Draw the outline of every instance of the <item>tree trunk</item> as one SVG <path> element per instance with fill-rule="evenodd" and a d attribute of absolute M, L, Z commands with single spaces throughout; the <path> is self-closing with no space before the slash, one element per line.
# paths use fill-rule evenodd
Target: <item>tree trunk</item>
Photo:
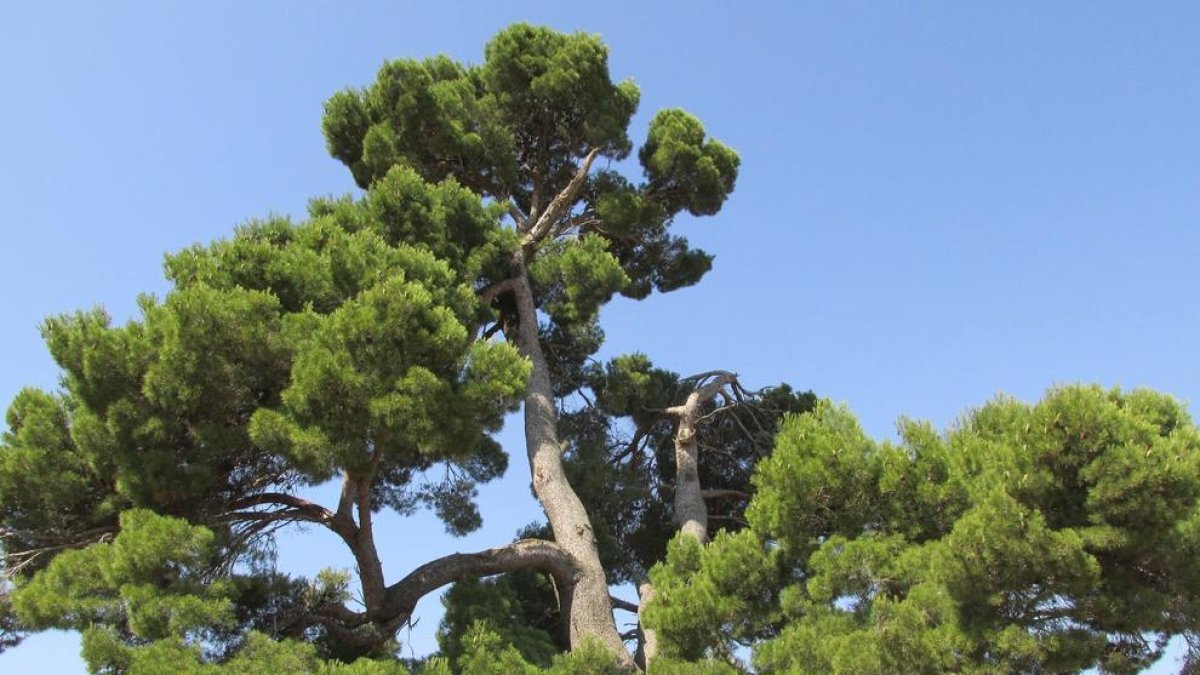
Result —
<path fill-rule="evenodd" d="M 586 638 L 597 639 L 617 657 L 624 668 L 632 670 L 635 666 L 618 633 L 613 615 L 606 576 L 600 561 L 596 542 L 587 512 L 567 479 L 562 462 L 563 448 L 557 436 L 557 415 L 548 365 L 539 340 L 537 316 L 530 284 L 524 265 L 520 265 L 514 291 L 519 321 L 517 344 L 521 353 L 531 360 L 532 371 L 524 408 L 526 442 L 534 490 L 546 513 L 557 543 L 575 559 L 578 575 L 571 593 L 560 593 L 563 615 L 569 618 L 569 637 L 572 648 L 578 648 Z"/>
<path fill-rule="evenodd" d="M 699 451 L 697 443 L 697 427 L 702 406 L 724 388 L 736 382 L 736 376 L 722 371 L 714 371 L 701 377 L 696 388 L 681 405 L 669 408 L 667 412 L 679 419 L 675 437 L 676 481 L 674 495 L 674 520 L 681 533 L 692 537 L 702 544 L 708 543 L 708 511 L 703 496 L 699 475 Z"/>
<path fill-rule="evenodd" d="M 674 488 L 674 522 L 682 535 L 694 538 L 701 545 L 708 543 L 708 511 L 699 477 L 699 450 L 697 440 L 697 429 L 702 405 L 713 397 L 725 387 L 735 382 L 734 374 L 717 371 L 700 377 L 696 388 L 681 405 L 668 408 L 667 413 L 677 417 L 678 423 L 675 435 L 676 480 Z M 644 643 L 643 647 L 644 669 L 648 675 L 659 650 L 657 632 L 653 629 L 647 628 L 643 619 L 643 610 L 653 598 L 655 591 L 653 585 L 647 580 L 639 584 L 640 607 L 639 614 Z"/>
<path fill-rule="evenodd" d="M 652 662 L 658 657 L 659 648 L 657 630 L 647 627 L 645 620 L 645 610 L 655 593 L 654 585 L 647 579 L 639 583 L 638 588 L 639 600 L 638 619 L 642 637 L 641 651 L 642 655 L 642 665 L 646 674 L 650 675 Z"/>

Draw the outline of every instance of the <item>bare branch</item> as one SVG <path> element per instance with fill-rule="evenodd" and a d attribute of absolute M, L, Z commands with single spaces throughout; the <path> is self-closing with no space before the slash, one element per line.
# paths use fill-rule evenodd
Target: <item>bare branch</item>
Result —
<path fill-rule="evenodd" d="M 261 506 L 275 505 L 284 506 L 291 510 L 304 515 L 315 522 L 323 522 L 332 520 L 335 514 L 317 503 L 286 493 L 260 493 L 235 500 L 230 503 L 230 511 L 236 511 Z"/>
<path fill-rule="evenodd" d="M 556 223 L 567 213 L 587 178 L 595 158 L 599 155 L 600 149 L 596 147 L 589 152 L 568 184 L 553 198 L 521 241 L 522 249 L 533 249 L 552 232 Z"/>
<path fill-rule="evenodd" d="M 737 375 L 727 371 L 710 371 L 680 381 L 683 382 L 694 381 L 697 388 L 688 397 L 687 401 L 683 404 L 666 408 L 667 413 L 676 416 L 683 416 L 696 409 L 698 405 L 712 398 L 725 387 L 736 382 Z"/>
<path fill-rule="evenodd" d="M 585 233 L 589 227 L 596 227 L 603 223 L 592 210 L 587 210 L 562 222 L 560 226 L 555 228 L 551 236 L 558 237 L 569 233 L 574 229 L 581 235 Z"/>
<path fill-rule="evenodd" d="M 0 574 L 3 578 L 11 580 L 30 567 L 36 567 L 45 556 L 49 556 L 65 550 L 84 548 L 93 544 L 110 541 L 120 529 L 115 525 L 90 529 L 74 535 L 69 541 L 21 551 L 6 551 L 0 559 L 3 568 Z M 6 529 L 1 538 L 7 538 L 15 536 L 15 532 Z"/>
<path fill-rule="evenodd" d="M 702 405 L 730 386 L 736 385 L 736 375 L 725 371 L 710 371 L 685 380 L 695 382 L 695 388 L 687 397 L 683 404 L 669 408 L 666 412 L 679 418 L 675 436 L 676 484 L 674 496 L 675 521 L 683 534 L 693 537 L 701 544 L 708 542 L 708 525 L 709 517 L 700 482 L 697 430 Z"/>
<path fill-rule="evenodd" d="M 654 425 L 649 425 L 645 428 L 638 428 L 635 433 L 632 439 L 626 444 L 625 448 L 608 460 L 609 464 L 615 466 L 625 459 L 644 449 L 645 442 L 648 441 L 648 429 Z"/>

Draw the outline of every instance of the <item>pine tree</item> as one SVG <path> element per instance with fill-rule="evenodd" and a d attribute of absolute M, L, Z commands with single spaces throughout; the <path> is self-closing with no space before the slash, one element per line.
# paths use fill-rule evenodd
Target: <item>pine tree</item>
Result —
<path fill-rule="evenodd" d="M 0 458 L 0 501 L 5 573 L 17 585 L 5 614 L 6 632 L 57 627 L 86 629 L 94 668 L 132 663 L 129 646 L 174 639 L 218 661 L 238 652 L 251 630 L 304 639 L 335 659 L 384 654 L 421 597 L 453 581 L 510 571 L 538 571 L 552 577 L 568 645 L 575 651 L 594 641 L 625 669 L 633 665 L 613 620 L 609 583 L 597 531 L 563 460 L 569 448 L 579 467 L 596 432 L 576 424 L 591 413 L 607 436 L 613 419 L 639 410 L 574 409 L 561 421 L 559 402 L 604 378 L 587 364 L 602 342 L 598 309 L 618 293 L 634 299 L 695 284 L 713 260 L 670 231 L 677 214 L 715 215 L 734 187 L 739 158 L 681 109 L 657 113 L 637 154 L 642 176 L 634 181 L 612 166 L 634 152 L 627 130 L 640 96 L 632 82 L 612 83 L 605 47 L 597 37 L 516 24 L 489 42 L 481 65 L 462 65 L 444 57 L 388 62 L 368 88 L 340 92 L 327 102 L 323 126 L 331 154 L 346 164 L 363 191 L 360 196 L 315 200 L 301 223 L 275 217 L 241 226 L 232 238 L 169 255 L 165 268 L 172 287 L 164 298 L 143 297 L 140 318 L 118 327 L 100 310 L 49 319 L 43 328 L 47 344 L 65 374 L 61 392 L 26 390 L 12 403 Z M 453 534 L 473 530 L 481 521 L 473 502 L 475 485 L 503 474 L 509 458 L 490 436 L 519 404 L 523 409 L 532 486 L 548 517 L 550 536 L 428 562 L 398 580 L 384 579 L 372 518 L 381 509 L 432 508 Z M 361 610 L 346 605 L 348 579 L 298 580 L 275 575 L 259 564 L 273 531 L 296 521 L 329 529 L 354 555 Z M 105 554 L 131 536 L 160 537 L 148 578 L 106 572 Z M 181 623 L 165 604 L 152 631 L 134 602 L 114 602 L 132 588 L 206 610 Z M 181 522 L 211 533 L 199 552 L 168 541 Z M 314 504 L 298 490 L 330 481 L 342 485 L 337 504 Z M 224 580 L 207 595 L 153 575 Z M 137 534 L 128 518 L 143 512 L 178 521 Z M 95 587 L 76 588 L 72 576 L 98 574 Z M 422 478 L 438 466 L 445 480 Z"/>

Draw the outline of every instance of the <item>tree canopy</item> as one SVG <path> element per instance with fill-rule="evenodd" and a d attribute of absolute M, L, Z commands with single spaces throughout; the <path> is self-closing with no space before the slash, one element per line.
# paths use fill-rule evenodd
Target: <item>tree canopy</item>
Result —
<path fill-rule="evenodd" d="M 638 146 L 628 134 L 640 93 L 630 81 L 614 83 L 600 38 L 520 24 L 499 32 L 476 66 L 441 57 L 388 62 L 368 87 L 337 92 L 326 104 L 323 129 L 330 153 L 350 169 L 360 193 L 311 201 L 307 217 L 252 220 L 224 239 L 166 256 L 167 294 L 140 298 L 140 317 L 118 326 L 100 309 L 49 318 L 42 330 L 63 377 L 59 391 L 24 390 L 12 401 L 0 447 L 0 533 L 5 581 L 0 598 L 0 648 L 13 647 L 25 632 L 61 628 L 84 632 L 84 657 L 93 672 L 531 673 L 737 672 L 740 645 L 752 646 L 754 666 L 769 672 L 1066 672 L 1090 666 L 1126 673 L 1154 659 L 1171 636 L 1195 638 L 1200 544 L 1200 459 L 1195 428 L 1177 402 L 1156 394 L 1065 387 L 1035 406 L 1004 400 L 986 405 L 944 434 L 905 422 L 899 446 L 868 441 L 847 412 L 784 384 L 751 390 L 730 370 L 672 373 L 640 353 L 601 359 L 600 309 L 618 294 L 634 300 L 694 285 L 714 261 L 673 230 L 678 216 L 715 216 L 735 187 L 740 159 L 684 110 L 654 113 Z M 378 512 L 432 510 L 456 536 L 480 527 L 475 488 L 504 474 L 511 462 L 527 472 L 546 519 L 488 550 L 442 556 L 389 580 L 380 557 Z M 297 523 L 327 529 L 347 548 L 356 568 L 301 578 L 280 573 L 273 564 L 273 533 Z M 397 633 L 422 597 L 449 585 L 438 654 L 418 663 L 397 658 Z M 524 462 L 493 436 L 518 409 L 524 422 Z M 336 484 L 336 503 L 318 504 L 307 487 Z M 637 602 L 610 597 L 612 585 L 634 585 Z M 631 614 L 635 629 L 621 633 L 614 611 Z"/>
<path fill-rule="evenodd" d="M 969 413 L 943 435 L 924 423 L 903 421 L 900 445 L 867 440 L 848 411 L 828 404 L 784 424 L 773 455 L 759 464 L 747 530 L 721 536 L 704 550 L 685 538 L 678 540 L 653 576 L 659 596 L 647 619 L 662 627 L 664 654 L 683 659 L 728 652 L 734 642 L 753 643 L 753 664 L 762 672 L 831 673 L 938 673 L 1077 672 L 1094 667 L 1108 673 L 1135 673 L 1157 661 L 1170 637 L 1186 637 L 1195 668 L 1200 584 L 1195 562 L 1200 549 L 1200 433 L 1177 401 L 1149 391 L 1106 391 L 1096 387 L 1067 387 L 1053 391 L 1035 406 L 1002 398 Z"/>

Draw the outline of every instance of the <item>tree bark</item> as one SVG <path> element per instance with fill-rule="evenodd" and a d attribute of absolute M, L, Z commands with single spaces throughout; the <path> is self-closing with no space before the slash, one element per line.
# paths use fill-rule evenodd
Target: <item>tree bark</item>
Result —
<path fill-rule="evenodd" d="M 676 417 L 678 421 L 675 437 L 676 481 L 674 488 L 674 522 L 682 534 L 693 538 L 702 545 L 708 542 L 708 509 L 704 500 L 706 493 L 699 480 L 697 429 L 702 405 L 727 386 L 736 382 L 736 376 L 731 373 L 718 371 L 701 376 L 697 382 L 698 386 L 681 405 L 668 408 L 667 413 Z M 644 610 L 654 596 L 655 589 L 648 580 L 639 584 L 640 607 L 639 616 L 644 641 L 642 649 L 645 672 L 650 675 L 652 664 L 659 651 L 657 632 L 645 626 Z"/>
<path fill-rule="evenodd" d="M 576 582 L 570 593 L 560 593 L 563 615 L 569 618 L 569 637 L 572 648 L 579 647 L 586 638 L 596 638 L 613 653 L 625 669 L 632 670 L 635 666 L 618 633 L 612 611 L 605 571 L 600 561 L 596 542 L 587 511 L 567 479 L 562 462 L 563 448 L 557 436 L 557 417 L 548 365 L 539 340 L 537 315 L 530 283 L 523 262 L 518 265 L 515 295 L 518 316 L 517 347 L 531 362 L 531 376 L 524 407 L 526 441 L 534 490 L 547 515 L 557 543 L 573 558 L 578 570 Z"/>
<path fill-rule="evenodd" d="M 410 617 L 418 601 L 425 595 L 449 583 L 469 578 L 530 569 L 546 572 L 554 578 L 556 588 L 560 596 L 570 596 L 579 575 L 575 559 L 561 546 L 554 542 L 537 539 L 523 539 L 506 546 L 473 553 L 456 553 L 429 562 L 415 569 L 402 579 L 387 588 L 380 617 L 388 622 L 401 622 Z"/>
<path fill-rule="evenodd" d="M 735 382 L 736 378 L 732 373 L 715 372 L 705 376 L 698 387 L 690 394 L 682 405 L 669 408 L 667 412 L 677 417 L 678 425 L 675 436 L 675 454 L 677 470 L 674 497 L 674 515 L 675 523 L 681 532 L 696 539 L 701 544 L 708 543 L 708 512 L 699 478 L 697 435 L 697 426 L 702 405 L 714 396 L 726 386 Z"/>
<path fill-rule="evenodd" d="M 651 666 L 658 654 L 659 648 L 657 631 L 647 627 L 644 614 L 649 602 L 653 599 L 655 592 L 653 584 L 647 579 L 638 584 L 639 602 L 638 619 L 642 635 L 641 651 L 642 655 L 642 667 L 647 675 L 651 674 Z"/>
<path fill-rule="evenodd" d="M 354 611 L 339 603 L 320 607 L 299 621 L 304 625 L 320 625 L 349 644 L 364 647 L 374 646 L 391 637 L 400 626 L 409 619 L 421 598 L 447 584 L 465 579 L 523 570 L 537 570 L 551 575 L 560 596 L 571 597 L 579 575 L 576 559 L 555 542 L 539 539 L 523 539 L 506 546 L 473 553 L 456 553 L 425 563 L 394 584 L 384 587 L 382 568 L 373 538 L 368 482 L 346 474 L 338 511 L 334 512 L 320 505 L 287 493 L 265 493 L 236 500 L 234 506 L 243 510 L 229 512 L 224 516 L 231 522 L 250 523 L 309 522 L 324 526 L 342 538 L 354 556 L 358 567 L 364 611 Z M 262 506 L 283 507 L 275 510 L 259 511 L 246 510 Z M 351 512 L 360 508 L 359 523 L 353 523 Z M 361 628 L 371 624 L 378 630 L 364 633 Z"/>

